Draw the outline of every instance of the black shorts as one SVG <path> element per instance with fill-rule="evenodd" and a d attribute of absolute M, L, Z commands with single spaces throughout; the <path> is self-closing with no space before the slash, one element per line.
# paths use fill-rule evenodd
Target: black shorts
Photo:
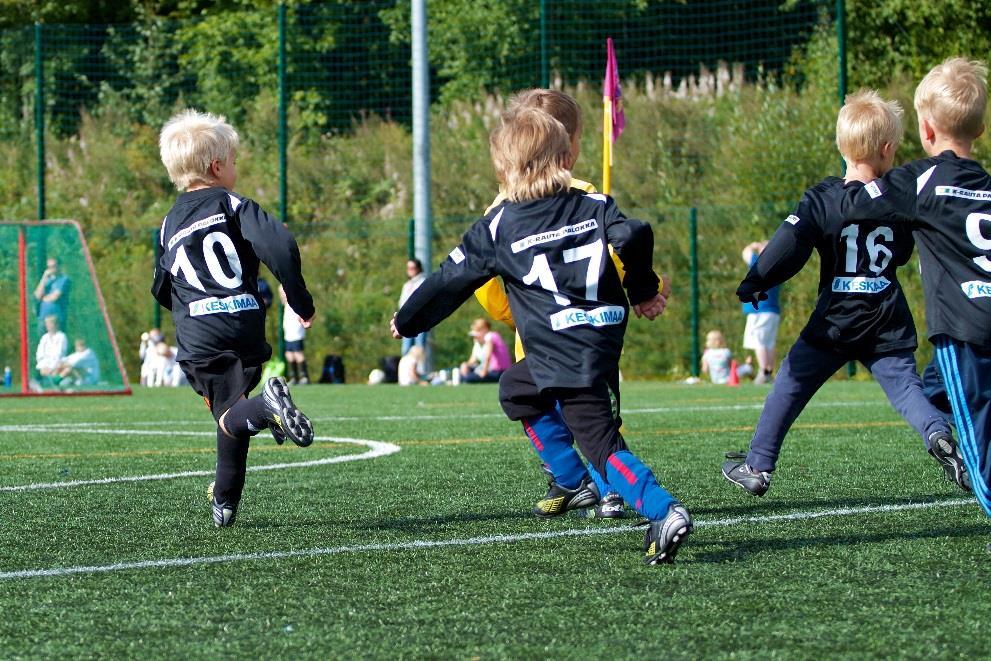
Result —
<path fill-rule="evenodd" d="M 505 413 L 513 421 L 540 415 L 558 407 L 581 452 L 601 475 L 605 475 L 605 464 L 611 454 L 628 448 L 619 430 L 622 425 L 619 406 L 618 370 L 612 377 L 583 388 L 555 388 L 539 391 L 530 372 L 525 358 L 502 373 L 499 384 L 500 402 Z"/>
<path fill-rule="evenodd" d="M 222 352 L 216 356 L 206 359 L 182 360 L 179 364 L 193 389 L 205 399 L 215 419 L 219 422 L 220 417 L 236 403 L 242 396 L 246 396 L 260 382 L 262 374 L 262 365 L 244 365 L 240 357 L 231 352 Z"/>
<path fill-rule="evenodd" d="M 295 341 L 285 341 L 285 351 L 290 352 L 304 352 L 304 340 L 300 339 Z"/>

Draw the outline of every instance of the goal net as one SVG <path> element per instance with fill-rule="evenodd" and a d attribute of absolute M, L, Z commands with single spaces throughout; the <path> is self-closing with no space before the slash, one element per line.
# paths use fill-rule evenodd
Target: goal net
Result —
<path fill-rule="evenodd" d="M 28 395 L 130 394 L 130 388 L 82 230 L 75 221 L 46 221 L 42 222 L 0 222 L 0 365 L 3 369 L 3 379 L 0 383 L 0 396 Z"/>

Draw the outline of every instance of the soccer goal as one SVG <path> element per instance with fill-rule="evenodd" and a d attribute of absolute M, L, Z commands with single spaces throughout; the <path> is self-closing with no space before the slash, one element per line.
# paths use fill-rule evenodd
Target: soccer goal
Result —
<path fill-rule="evenodd" d="M 38 222 L 0 222 L 0 365 L 3 369 L 0 396 L 130 394 L 130 388 L 82 230 L 76 221 L 61 220 Z"/>

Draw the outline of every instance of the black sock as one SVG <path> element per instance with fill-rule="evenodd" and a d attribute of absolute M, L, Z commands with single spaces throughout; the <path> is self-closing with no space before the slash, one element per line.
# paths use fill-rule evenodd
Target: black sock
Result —
<path fill-rule="evenodd" d="M 249 399 L 242 399 L 229 409 L 223 418 L 225 428 L 230 435 L 239 438 L 246 438 L 254 435 L 269 427 L 266 417 L 266 409 L 262 394 Z"/>
<path fill-rule="evenodd" d="M 287 361 L 288 374 L 287 375 L 290 379 L 297 380 L 298 378 L 298 370 L 297 365 L 295 361 Z"/>
<path fill-rule="evenodd" d="M 297 363 L 301 379 L 302 378 L 308 380 L 308 376 L 305 358 L 302 362 Z"/>
<path fill-rule="evenodd" d="M 218 427 L 217 434 L 217 460 L 216 475 L 214 487 L 214 499 L 219 503 L 226 503 L 236 506 L 240 501 L 245 480 L 246 470 L 246 461 L 249 445 L 248 437 L 238 438 L 231 437 Z"/>

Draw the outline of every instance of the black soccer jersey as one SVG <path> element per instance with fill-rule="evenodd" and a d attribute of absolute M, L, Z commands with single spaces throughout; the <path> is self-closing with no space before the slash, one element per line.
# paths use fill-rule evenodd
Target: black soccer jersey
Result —
<path fill-rule="evenodd" d="M 171 310 L 176 328 L 179 360 L 204 359 L 223 351 L 233 351 L 247 364 L 260 364 L 270 357 L 271 349 L 265 341 L 264 327 L 265 309 L 257 287 L 259 261 L 264 262 L 283 285 L 291 308 L 305 319 L 314 314 L 313 303 L 302 276 L 298 246 L 288 230 L 251 200 L 217 187 L 181 193 L 164 220 L 160 232 L 161 256 L 156 268 L 152 293 L 161 305 Z"/>
<path fill-rule="evenodd" d="M 820 254 L 820 274 L 816 307 L 801 334 L 806 341 L 818 347 L 856 355 L 867 355 L 890 351 L 916 348 L 917 341 L 913 317 L 896 276 L 896 269 L 910 258 L 914 246 L 909 228 L 902 224 L 887 224 L 869 219 L 848 222 L 845 217 L 863 183 L 855 181 L 845 184 L 841 178 L 829 177 L 807 191 L 794 212 L 786 218 L 741 285 L 743 291 L 764 291 L 787 280 L 799 271 L 815 249 Z"/>
<path fill-rule="evenodd" d="M 407 338 L 432 327 L 456 310 L 479 286 L 497 274 L 502 276 L 534 380 L 539 389 L 588 387 L 616 372 L 629 312 L 624 286 L 632 303 L 641 303 L 657 295 L 659 281 L 652 269 L 653 233 L 648 224 L 624 217 L 609 196 L 572 189 L 556 196 L 518 203 L 505 202 L 491 210 L 468 230 L 461 243 L 414 293 L 398 313 L 396 327 Z M 627 273 L 622 283 L 607 250 L 610 243 L 621 259 Z"/>
<path fill-rule="evenodd" d="M 922 279 L 926 303 L 926 319 L 929 338 L 942 334 L 991 350 L 991 176 L 975 161 L 958 157 L 953 151 L 946 151 L 935 157 L 918 160 L 894 169 L 859 192 L 851 218 L 873 217 L 885 223 L 907 222 L 916 230 L 914 235 L 919 249 Z"/>

